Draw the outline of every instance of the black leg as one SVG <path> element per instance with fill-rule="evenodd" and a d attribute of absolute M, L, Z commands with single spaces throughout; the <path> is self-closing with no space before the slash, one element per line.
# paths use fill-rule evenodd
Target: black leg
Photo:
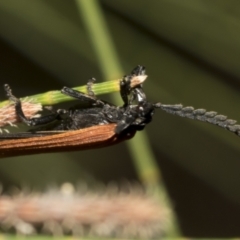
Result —
<path fill-rule="evenodd" d="M 88 80 L 87 87 L 87 92 L 89 96 L 94 97 L 95 97 L 95 94 L 93 90 L 92 91 L 92 87 L 94 83 L 96 80 L 95 78 L 91 78 Z"/>
<path fill-rule="evenodd" d="M 131 88 L 130 86 L 131 80 L 131 76 L 129 75 L 125 76 L 124 76 L 122 80 L 120 82 L 120 94 L 123 101 L 124 103 L 125 108 L 129 103 L 129 96 Z"/>
<path fill-rule="evenodd" d="M 128 127 L 133 123 L 135 122 L 138 116 L 138 113 L 132 109 L 130 108 L 128 108 L 125 112 L 122 119 L 121 120 L 117 122 L 117 126 L 115 130 L 116 134 L 119 134 L 120 133 Z"/>
<path fill-rule="evenodd" d="M 133 96 L 131 100 L 130 99 L 130 104 L 132 104 L 132 101 L 137 100 L 138 104 L 140 105 L 146 102 L 147 100 L 146 101 L 146 96 L 144 92 L 142 87 L 136 87 L 138 88 L 134 88 L 132 91 L 132 94 Z"/>
<path fill-rule="evenodd" d="M 64 88 L 61 90 L 61 94 L 62 93 L 69 96 L 73 98 L 75 98 L 83 102 L 86 102 L 93 105 L 102 106 L 105 104 L 104 102 L 100 100 L 95 98 L 95 95 L 94 97 L 90 95 L 85 94 L 79 91 L 75 90 L 71 88 L 66 87 L 62 87 Z M 90 86 L 90 90 L 91 92 L 91 88 Z"/>

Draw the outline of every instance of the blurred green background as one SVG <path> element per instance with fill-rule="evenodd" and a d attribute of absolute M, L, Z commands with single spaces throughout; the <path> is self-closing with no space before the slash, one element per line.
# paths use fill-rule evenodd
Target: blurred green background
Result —
<path fill-rule="evenodd" d="M 154 0 L 150 1 L 134 0 L 130 1 L 124 0 L 119 1 L 101 0 L 99 2 L 125 74 L 130 72 L 132 68 L 139 64 L 146 66 L 149 78 L 144 86 L 149 101 L 170 104 L 181 103 L 185 105 L 216 111 L 233 119 L 240 119 L 240 69 L 239 65 L 240 55 L 240 2 L 236 0 Z M 174 116 L 158 110 L 154 116 L 154 120 L 145 130 L 168 192 L 173 204 L 183 235 L 197 237 L 231 237 L 240 235 L 240 139 L 233 134 L 215 126 Z M 102 63 L 98 60 L 76 1 L 70 0 L 0 0 L 0 84 L 9 83 L 17 96 L 25 96 L 61 88 L 65 85 L 71 87 L 84 85 L 89 77 L 96 77 L 99 82 L 122 77 L 117 74 L 110 79 L 105 79 L 100 67 Z M 125 143 L 103 149 L 70 153 L 46 154 L 4 159 L 0 160 L 0 180 L 5 189 L 15 186 L 26 186 L 42 190 L 52 184 L 60 184 L 67 181 L 75 184 L 83 180 L 90 184 L 96 181 L 104 182 L 139 181 L 136 169 Z M 6 99 L 3 89 L 0 95 L 2 101 Z M 101 97 L 111 101 L 108 95 Z M 113 61 L 109 58 L 109 69 Z"/>

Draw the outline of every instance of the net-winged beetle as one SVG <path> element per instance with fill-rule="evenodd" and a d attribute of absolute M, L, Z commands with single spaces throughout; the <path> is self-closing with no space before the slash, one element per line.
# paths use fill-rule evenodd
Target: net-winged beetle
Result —
<path fill-rule="evenodd" d="M 131 74 L 124 76 L 120 83 L 120 94 L 124 103 L 123 106 L 117 106 L 97 98 L 96 97 L 91 87 L 95 79 L 90 79 L 87 85 L 88 95 L 65 86 L 61 91 L 62 93 L 79 100 L 83 102 L 87 102 L 90 106 L 86 108 L 76 108 L 67 110 L 59 109 L 55 113 L 41 117 L 28 119 L 24 114 L 20 100 L 13 95 L 9 85 L 4 85 L 8 97 L 15 105 L 16 113 L 20 120 L 30 126 L 37 126 L 41 125 L 45 127 L 33 129 L 28 132 L 12 134 L 0 134 L 0 154 L 2 157 L 51 152 L 78 150 L 88 149 L 108 146 L 133 137 L 137 131 L 144 129 L 145 125 L 151 121 L 154 110 L 158 105 L 147 102 L 141 83 L 136 85 L 133 80 L 140 76 L 145 76 L 145 68 L 139 65 L 132 70 Z"/>
<path fill-rule="evenodd" d="M 20 120 L 30 126 L 37 126 L 42 125 L 43 127 L 38 127 L 28 132 L 4 134 L 0 134 L 0 157 L 4 157 L 42 153 L 90 149 L 109 146 L 131 138 L 135 135 L 136 131 L 142 130 L 152 119 L 156 107 L 169 113 L 188 118 L 202 121 L 217 125 L 230 131 L 240 136 L 240 125 L 236 124 L 235 120 L 229 119 L 225 116 L 213 111 L 207 111 L 204 109 L 195 109 L 192 107 L 184 107 L 180 104 L 171 105 L 158 103 L 153 104 L 147 101 L 146 96 L 142 87 L 142 82 L 146 79 L 145 68 L 139 65 L 128 75 L 124 76 L 120 83 L 120 92 L 123 102 L 123 106 L 117 106 L 97 98 L 96 97 L 91 87 L 96 79 L 90 79 L 87 84 L 88 95 L 65 86 L 61 92 L 82 102 L 87 102 L 90 106 L 86 108 L 59 109 L 55 113 L 41 117 L 28 119 L 23 113 L 21 101 L 13 95 L 9 85 L 4 86 L 8 97 L 15 105 L 15 110 L 17 115 Z"/>

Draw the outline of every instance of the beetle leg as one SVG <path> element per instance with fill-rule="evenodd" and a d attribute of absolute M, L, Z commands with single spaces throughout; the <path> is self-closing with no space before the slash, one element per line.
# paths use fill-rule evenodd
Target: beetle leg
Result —
<path fill-rule="evenodd" d="M 117 126 L 115 130 L 116 133 L 118 134 L 122 132 L 124 130 L 130 126 L 135 122 L 138 117 L 139 113 L 138 112 L 138 106 L 136 109 L 136 105 L 133 109 L 132 106 L 128 106 L 127 108 L 126 106 L 126 111 L 124 113 L 122 118 L 117 122 Z"/>
<path fill-rule="evenodd" d="M 136 118 L 136 116 L 127 116 L 123 118 L 118 122 L 117 123 L 117 127 L 115 128 L 115 132 L 116 134 L 120 134 L 123 131 L 130 126 L 131 126 L 131 124 L 135 122 Z"/>
<path fill-rule="evenodd" d="M 95 97 L 95 94 L 93 90 L 92 91 L 92 87 L 94 83 L 96 80 L 95 78 L 90 78 L 87 83 L 87 92 L 89 96 L 94 97 Z"/>
<path fill-rule="evenodd" d="M 75 98 L 83 102 L 86 102 L 93 105 L 102 106 L 106 104 L 102 101 L 98 99 L 97 99 L 94 97 L 87 94 L 85 94 L 81 92 L 71 88 L 66 87 L 63 87 L 62 91 L 61 89 L 61 93 L 62 93 L 69 96 L 73 98 Z"/>
<path fill-rule="evenodd" d="M 129 75 L 125 75 L 127 76 L 124 76 L 122 80 L 120 82 L 120 94 L 122 99 L 124 103 L 125 108 L 129 103 L 129 96 L 131 88 L 130 85 L 131 76 Z"/>

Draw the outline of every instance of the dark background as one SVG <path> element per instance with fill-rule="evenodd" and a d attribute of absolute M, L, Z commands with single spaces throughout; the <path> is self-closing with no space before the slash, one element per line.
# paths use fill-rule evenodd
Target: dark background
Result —
<path fill-rule="evenodd" d="M 233 119 L 240 119 L 240 13 L 240 3 L 236 0 L 182 0 L 122 1 L 100 0 L 101 6 L 122 65 L 126 74 L 138 63 L 146 66 L 149 77 L 144 87 L 150 101 L 172 104 L 177 103 L 216 111 Z M 240 235 L 240 139 L 233 134 L 215 126 L 173 116 L 158 110 L 154 117 L 154 121 L 145 129 L 174 206 L 182 232 L 185 236 L 202 237 L 231 237 Z M 0 84 L 9 83 L 17 96 L 26 96 L 60 88 L 65 85 L 70 87 L 84 85 L 89 77 L 95 76 L 100 82 L 113 79 L 104 79 L 86 30 L 74 1 L 54 0 L 2 0 L 0 4 Z M 104 183 L 119 182 L 123 180 L 136 181 L 138 177 L 125 143 L 108 148 L 81 152 L 37 155 L 4 159 L 0 160 L 0 179 L 5 189 L 14 186 L 28 186 L 37 189 L 43 189 L 52 184 L 60 184 L 67 181 L 75 184 L 82 180 L 89 182 L 99 181 Z M 5 101 L 5 93 L 1 89 L 0 99 Z M 102 98 L 109 99 L 107 95 Z"/>

